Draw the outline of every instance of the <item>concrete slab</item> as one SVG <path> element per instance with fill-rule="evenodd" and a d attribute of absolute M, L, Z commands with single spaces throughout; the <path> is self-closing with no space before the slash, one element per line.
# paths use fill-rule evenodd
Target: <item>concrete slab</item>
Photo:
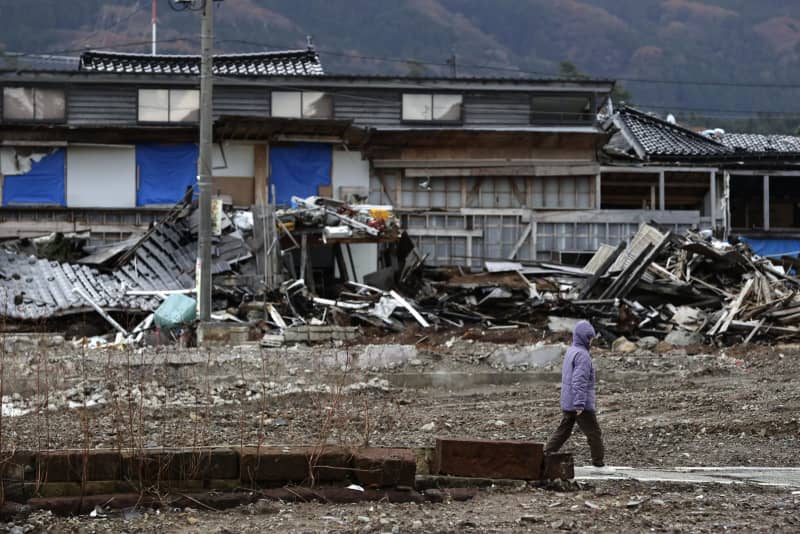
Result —
<path fill-rule="evenodd" d="M 489 356 L 488 360 L 493 366 L 514 367 L 522 366 L 533 367 L 541 367 L 553 363 L 558 362 L 566 350 L 566 346 L 561 344 L 553 345 L 538 343 L 539 344 L 520 347 L 503 347 L 494 352 Z"/>
<path fill-rule="evenodd" d="M 575 467 L 575 480 L 636 480 L 642 482 L 666 482 L 696 484 L 747 484 L 793 488 L 800 488 L 800 467 L 686 467 L 664 468 L 639 468 L 616 466 L 609 466 L 598 468 L 590 467 Z"/>

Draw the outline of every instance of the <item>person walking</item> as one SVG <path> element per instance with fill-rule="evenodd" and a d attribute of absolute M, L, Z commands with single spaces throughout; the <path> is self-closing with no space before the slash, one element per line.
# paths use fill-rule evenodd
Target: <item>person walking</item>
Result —
<path fill-rule="evenodd" d="M 592 465 L 599 468 L 604 466 L 604 449 L 601 430 L 596 417 L 596 396 L 595 392 L 596 374 L 590 352 L 591 341 L 597 334 L 589 321 L 582 320 L 577 323 L 573 332 L 573 341 L 564 356 L 560 402 L 562 413 L 562 419 L 557 429 L 547 443 L 544 450 L 545 454 L 557 452 L 571 435 L 576 422 L 586 437 L 591 451 Z"/>

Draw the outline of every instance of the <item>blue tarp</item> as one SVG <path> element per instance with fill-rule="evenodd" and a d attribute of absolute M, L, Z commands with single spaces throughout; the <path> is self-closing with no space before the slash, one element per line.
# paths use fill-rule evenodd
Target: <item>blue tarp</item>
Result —
<path fill-rule="evenodd" d="M 800 255 L 800 240 L 796 239 L 759 239 L 741 236 L 741 240 L 746 243 L 754 252 L 760 256 L 780 258 L 782 256 L 791 256 L 796 257 Z"/>
<path fill-rule="evenodd" d="M 271 146 L 269 155 L 271 168 L 270 184 L 275 186 L 277 204 L 290 205 L 292 196 L 306 197 L 318 194 L 318 186 L 331 185 L 332 148 L 330 144 L 310 143 L 297 143 L 287 146 Z"/>
<path fill-rule="evenodd" d="M 28 173 L 20 175 L 9 175 L 4 177 L 2 206 L 22 204 L 39 204 L 65 206 L 65 149 L 60 147 L 37 162 L 33 162 L 31 169 Z"/>
<path fill-rule="evenodd" d="M 136 146 L 136 163 L 139 170 L 139 185 L 137 195 L 137 206 L 161 204 L 172 204 L 182 199 L 188 186 L 195 187 L 197 182 L 197 171 L 198 149 L 197 144 L 179 144 L 175 145 L 155 144 L 141 144 Z"/>

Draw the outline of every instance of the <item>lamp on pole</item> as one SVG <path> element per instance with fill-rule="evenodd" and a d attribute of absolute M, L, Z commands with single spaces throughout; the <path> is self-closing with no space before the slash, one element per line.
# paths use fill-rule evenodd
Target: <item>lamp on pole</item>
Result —
<path fill-rule="evenodd" d="M 177 11 L 187 10 L 202 11 L 201 40 L 200 95 L 199 156 L 198 161 L 199 217 L 198 250 L 196 269 L 197 291 L 199 319 L 206 322 L 210 319 L 212 299 L 211 290 L 211 272 L 212 268 L 211 249 L 212 242 L 211 233 L 212 154 L 212 122 L 213 118 L 212 103 L 213 85 L 212 56 L 213 42 L 213 5 L 217 0 L 170 0 L 170 6 Z"/>

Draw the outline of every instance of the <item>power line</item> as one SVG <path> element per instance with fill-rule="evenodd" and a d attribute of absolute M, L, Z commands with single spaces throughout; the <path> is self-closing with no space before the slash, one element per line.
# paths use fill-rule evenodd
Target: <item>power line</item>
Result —
<path fill-rule="evenodd" d="M 93 48 L 87 46 L 86 47 L 70 49 L 45 51 L 43 52 L 6 52 L 7 55 L 13 57 L 30 57 L 53 56 L 59 56 L 87 52 Z M 153 43 L 151 39 L 146 41 L 133 41 L 103 46 L 103 50 L 113 50 L 138 46 L 149 45 Z M 155 41 L 158 43 L 190 42 L 196 42 L 200 39 L 189 37 L 182 37 L 178 38 L 162 39 Z"/>
<path fill-rule="evenodd" d="M 699 81 L 691 80 L 672 80 L 623 76 L 612 76 L 611 79 L 628 82 L 639 83 L 703 86 L 716 86 L 742 88 L 768 88 L 791 89 L 800 88 L 800 83 L 735 82 L 704 80 Z M 451 64 L 444 61 L 434 61 L 411 58 L 401 58 L 369 55 L 357 54 L 335 50 L 317 49 L 318 53 L 327 55 L 385 62 L 409 64 L 410 63 L 448 68 Z M 459 66 L 467 68 L 509 72 L 520 74 L 554 77 L 579 81 L 587 77 L 576 77 L 562 76 L 557 73 L 529 70 L 512 67 L 466 63 L 459 62 Z M 219 42 L 237 43 L 266 48 L 281 48 L 267 43 L 236 39 L 219 40 Z"/>
<path fill-rule="evenodd" d="M 607 77 L 617 81 L 652 84 L 716 87 L 724 87 L 740 89 L 800 89 L 800 83 L 735 82 L 704 80 L 674 80 L 619 76 Z M 445 61 L 437 61 L 358 54 L 335 50 L 315 49 L 319 54 L 365 60 L 406 64 L 418 64 L 426 66 L 443 67 L 448 67 L 452 65 Z M 509 67 L 459 62 L 459 66 L 464 68 L 512 73 L 522 75 L 544 76 L 550 78 L 578 81 L 588 79 L 585 77 L 564 76 L 557 73 L 522 69 L 514 67 Z M 62 55 L 86 52 L 90 47 L 77 48 L 31 53 L 8 53 L 16 57 L 30 57 L 46 55 Z M 287 48 L 268 43 L 237 39 L 222 39 L 215 42 L 222 43 L 235 43 L 279 50 Z M 151 45 L 152 41 L 134 41 L 104 46 L 103 49 L 112 50 L 138 46 Z M 197 38 L 185 37 L 165 39 L 156 40 L 157 43 L 196 42 Z"/>
<path fill-rule="evenodd" d="M 678 105 L 671 106 L 667 105 L 639 103 L 634 105 L 634 107 L 643 108 L 649 108 L 677 112 L 700 112 L 720 114 L 734 113 L 743 116 L 768 115 L 771 116 L 796 116 L 800 115 L 800 111 L 796 112 L 786 111 L 753 110 L 731 109 L 700 108 L 692 107 L 685 107 Z"/>

